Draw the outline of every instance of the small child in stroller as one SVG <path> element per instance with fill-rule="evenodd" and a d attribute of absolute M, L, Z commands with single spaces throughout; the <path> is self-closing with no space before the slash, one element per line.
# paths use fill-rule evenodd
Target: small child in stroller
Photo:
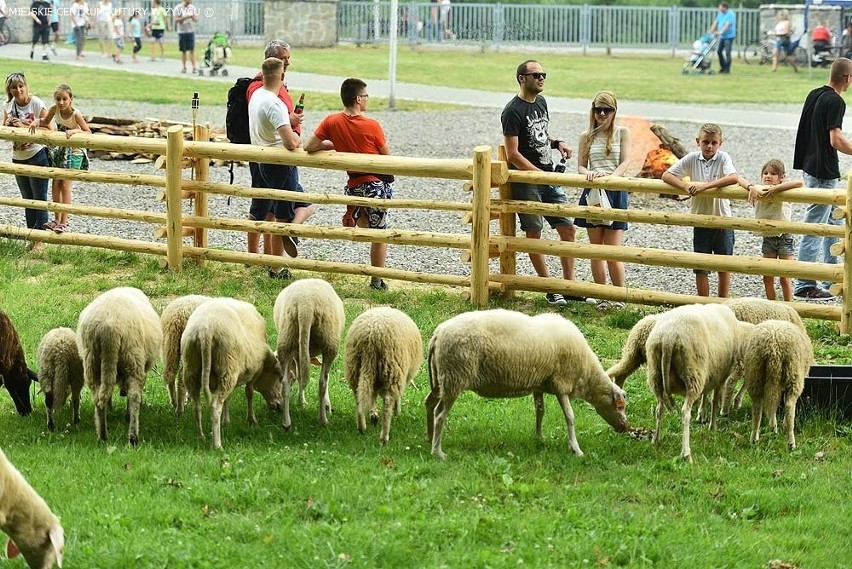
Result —
<path fill-rule="evenodd" d="M 713 74 L 712 65 L 713 54 L 718 41 L 716 35 L 706 34 L 701 36 L 693 44 L 689 59 L 684 65 L 682 71 L 683 74 L 700 74 L 704 73 Z"/>
<path fill-rule="evenodd" d="M 220 73 L 224 76 L 228 76 L 228 72 L 225 66 L 230 57 L 231 50 L 230 43 L 230 32 L 215 32 L 208 44 L 204 56 L 204 63 L 205 67 L 210 68 L 209 75 L 214 76 Z M 199 68 L 199 74 L 203 76 L 204 70 Z"/>

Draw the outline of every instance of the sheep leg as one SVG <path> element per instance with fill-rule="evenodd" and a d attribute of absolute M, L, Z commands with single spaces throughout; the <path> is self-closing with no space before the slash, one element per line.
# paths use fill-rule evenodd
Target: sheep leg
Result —
<path fill-rule="evenodd" d="M 199 393 L 194 399 L 193 403 L 194 403 L 195 414 L 196 420 L 196 424 L 199 436 L 202 440 L 206 440 L 206 437 L 203 426 L 203 421 L 201 404 L 200 397 Z"/>
<path fill-rule="evenodd" d="M 732 374 L 725 380 L 720 415 L 723 416 L 727 416 L 730 411 L 736 385 L 736 378 L 734 374 Z"/>
<path fill-rule="evenodd" d="M 699 408 L 697 415 L 697 423 L 702 424 L 707 423 L 707 414 L 709 406 L 709 401 L 708 392 L 703 392 L 700 397 Z"/>
<path fill-rule="evenodd" d="M 107 441 L 107 420 L 106 405 L 101 402 L 96 403 L 95 416 L 95 424 L 97 436 L 100 441 Z"/>
<path fill-rule="evenodd" d="M 763 414 L 763 399 L 752 395 L 752 424 L 751 443 L 757 443 L 759 439 L 760 426 Z"/>
<path fill-rule="evenodd" d="M 718 389 L 714 389 L 713 394 L 711 407 L 710 414 L 710 427 L 711 431 L 717 430 L 717 411 L 720 405 L 720 401 L 722 394 L 723 387 L 721 385 Z"/>
<path fill-rule="evenodd" d="M 249 425 L 253 426 L 257 425 L 257 421 L 253 405 L 253 396 L 254 390 L 248 383 L 245 388 L 245 392 L 247 404 L 247 421 Z"/>
<path fill-rule="evenodd" d="M 448 414 L 454 403 L 455 399 L 450 399 L 446 398 L 438 400 L 434 413 L 434 430 L 432 442 L 432 451 L 435 456 L 443 461 L 446 457 L 442 450 L 442 432 Z"/>
<path fill-rule="evenodd" d="M 372 398 L 372 403 L 370 411 L 370 421 L 372 425 L 377 425 L 379 421 L 379 415 L 377 407 L 377 394 L 373 391 Z"/>
<path fill-rule="evenodd" d="M 536 422 L 535 427 L 535 434 L 538 439 L 542 439 L 542 428 L 545 409 L 543 397 L 543 393 L 533 393 Z"/>
<path fill-rule="evenodd" d="M 210 404 L 211 410 L 212 436 L 212 445 L 214 449 L 222 449 L 221 436 L 221 424 L 223 408 L 227 400 L 223 402 L 219 397 L 214 397 Z"/>
<path fill-rule="evenodd" d="M 583 456 L 584 453 L 581 450 L 576 439 L 575 426 L 575 419 L 573 410 L 571 406 L 569 398 L 567 394 L 562 394 L 557 397 L 566 419 L 569 436 L 569 445 L 573 452 L 578 456 Z"/>
<path fill-rule="evenodd" d="M 225 399 L 222 405 L 222 420 L 225 426 L 230 426 L 230 422 L 229 407 L 230 396 Z"/>
<path fill-rule="evenodd" d="M 434 419 L 436 407 L 439 401 L 439 398 L 436 391 L 433 389 L 428 395 L 424 403 L 426 410 L 427 441 L 431 443 L 433 442 L 434 427 Z"/>
<path fill-rule="evenodd" d="M 356 415 L 356 423 L 358 430 L 360 434 L 364 434 L 366 431 L 366 410 L 360 402 L 356 402 L 357 406 Z"/>
<path fill-rule="evenodd" d="M 187 391 L 182 377 L 177 381 L 176 392 L 176 397 L 175 406 L 176 414 L 178 418 L 182 416 L 187 400 Z"/>
<path fill-rule="evenodd" d="M 72 391 L 72 424 L 77 425 L 81 422 L 80 414 L 80 407 L 81 395 L 80 391 Z"/>
<path fill-rule="evenodd" d="M 331 363 L 332 358 L 325 354 L 324 355 L 319 383 L 318 396 L 320 403 L 319 417 L 320 423 L 324 426 L 328 424 L 328 419 L 327 414 L 331 414 L 331 408 L 330 399 L 328 393 L 328 379 L 330 371 Z"/>
<path fill-rule="evenodd" d="M 661 433 L 661 426 L 665 409 L 665 405 L 663 397 L 665 397 L 664 393 L 663 395 L 659 396 L 655 410 L 655 417 L 656 421 L 655 430 L 652 437 L 652 441 L 654 444 L 658 444 L 660 439 Z"/>
<path fill-rule="evenodd" d="M 386 393 L 383 399 L 383 421 L 382 430 L 380 436 L 380 443 L 383 445 L 387 444 L 389 440 L 389 435 L 395 403 L 392 394 Z"/>
<path fill-rule="evenodd" d="M 285 430 L 289 430 L 291 428 L 290 405 L 290 399 L 292 383 L 292 378 L 290 374 L 291 362 L 290 358 L 284 358 L 286 361 L 283 366 L 283 380 L 282 384 L 283 388 L 283 414 L 282 425 Z M 279 360 L 281 359 L 279 355 Z"/>
<path fill-rule="evenodd" d="M 742 403 L 744 395 L 746 391 L 746 387 L 743 383 L 734 400 L 734 405 L 736 409 L 742 408 Z"/>
<path fill-rule="evenodd" d="M 788 394 L 785 403 L 785 414 L 784 423 L 787 435 L 787 440 L 788 450 L 794 450 L 796 446 L 794 431 L 794 424 L 797 401 L 797 399 Z"/>
<path fill-rule="evenodd" d="M 682 408 L 682 426 L 683 430 L 682 447 L 682 452 L 681 457 L 688 462 L 692 463 L 690 443 L 690 425 L 692 410 L 695 400 L 688 395 L 685 398 Z M 703 400 L 704 395 L 700 396 Z"/>
<path fill-rule="evenodd" d="M 129 418 L 129 444 L 134 447 L 139 445 L 139 418 L 142 396 L 140 386 L 143 384 L 137 380 L 133 380 L 127 394 L 127 407 Z"/>

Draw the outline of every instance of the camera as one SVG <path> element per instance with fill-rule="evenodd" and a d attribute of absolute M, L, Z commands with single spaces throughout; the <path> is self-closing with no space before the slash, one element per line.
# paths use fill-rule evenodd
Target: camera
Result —
<path fill-rule="evenodd" d="M 564 173 L 566 169 L 566 165 L 567 159 L 563 158 L 558 164 L 554 166 L 554 172 L 560 173 Z"/>

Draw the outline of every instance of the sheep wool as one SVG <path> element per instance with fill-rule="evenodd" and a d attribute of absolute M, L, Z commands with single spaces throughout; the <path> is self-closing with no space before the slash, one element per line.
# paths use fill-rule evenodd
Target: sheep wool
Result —
<path fill-rule="evenodd" d="M 29 389 L 32 381 L 38 381 L 37 377 L 27 366 L 24 353 L 19 336 L 13 324 L 5 312 L 0 309 L 0 386 L 5 385 L 14 403 L 19 415 L 26 416 L 33 412 L 29 394 Z"/>
<path fill-rule="evenodd" d="M 178 416 L 182 415 L 186 397 L 185 390 L 182 378 L 178 378 L 181 358 L 181 337 L 191 314 L 200 305 L 211 298 L 203 295 L 186 295 L 175 299 L 168 304 L 161 314 L 161 323 L 163 334 L 161 353 L 161 358 L 163 362 L 163 378 L 168 390 L 171 403 Z"/>
<path fill-rule="evenodd" d="M 620 361 L 613 365 L 606 373 L 618 386 L 622 387 L 629 376 L 647 361 L 645 346 L 647 339 L 659 316 L 655 314 L 646 316 L 634 325 L 629 334 L 623 349 Z"/>
<path fill-rule="evenodd" d="M 64 554 L 64 530 L 59 520 L 51 511 L 46 503 L 0 450 L 0 529 L 10 537 L 6 549 L 7 557 L 11 558 L 22 555 L 31 569 L 51 569 L 55 564 L 61 568 Z"/>
<path fill-rule="evenodd" d="M 47 411 L 47 426 L 49 431 L 55 431 L 55 415 L 64 405 L 70 392 L 72 403 L 72 423 L 76 425 L 80 423 L 80 396 L 84 383 L 83 364 L 79 354 L 75 331 L 66 327 L 60 327 L 49 331 L 41 340 L 37 349 L 37 361 L 39 370 L 41 390 L 45 393 L 45 404 Z"/>
<path fill-rule="evenodd" d="M 142 395 L 148 374 L 155 365 L 162 340 L 162 332 L 159 317 L 147 297 L 141 290 L 130 287 L 119 287 L 107 291 L 95 298 L 80 314 L 77 329 L 77 344 L 83 363 L 85 380 L 90 389 L 95 407 L 95 425 L 98 438 L 103 441 L 107 441 L 107 413 L 116 385 L 126 397 L 129 420 L 128 439 L 130 445 L 135 446 L 139 444 L 139 415 Z"/>
<path fill-rule="evenodd" d="M 583 454 L 576 440 L 573 411 L 568 397 L 575 397 L 591 403 L 598 414 L 618 432 L 627 429 L 625 393 L 605 373 L 598 359 L 577 327 L 571 322 L 557 314 L 543 314 L 532 316 L 512 311 L 498 309 L 464 313 L 445 321 L 437 327 L 430 341 L 428 351 L 428 366 L 431 391 L 426 399 L 427 435 L 432 442 L 432 451 L 440 460 L 445 457 L 441 447 L 442 431 L 449 411 L 462 392 L 470 390 L 484 397 L 520 397 L 533 394 L 536 412 L 536 434 L 540 437 L 544 411 L 543 394 L 550 393 L 557 397 L 566 419 L 571 450 L 579 456 Z"/>
<path fill-rule="evenodd" d="M 755 326 L 746 343 L 743 352 L 745 386 L 752 401 L 752 425 L 751 442 L 756 443 L 759 439 L 761 416 L 765 415 L 773 432 L 777 432 L 777 410 L 783 399 L 785 409 L 784 422 L 789 450 L 795 449 L 794 423 L 796 406 L 804 387 L 804 381 L 814 360 L 813 346 L 809 337 L 800 327 L 790 322 L 775 320 L 767 320 Z"/>
<path fill-rule="evenodd" d="M 290 405 L 291 378 L 290 369 L 296 361 L 296 378 L 299 384 L 299 398 L 302 406 L 306 405 L 305 389 L 310 379 L 310 362 L 312 356 L 322 355 L 322 364 L 319 381 L 319 417 L 321 425 L 328 425 L 327 414 L 331 412 L 331 405 L 328 393 L 328 378 L 332 364 L 338 353 L 345 322 L 345 314 L 343 302 L 329 283 L 320 279 L 303 279 L 294 282 L 280 292 L 274 304 L 273 316 L 278 335 L 277 356 L 284 370 L 283 417 L 283 428 L 291 428 Z"/>
<path fill-rule="evenodd" d="M 265 319 L 252 304 L 231 298 L 215 298 L 201 304 L 190 316 L 182 336 L 181 345 L 184 380 L 189 397 L 193 401 L 199 435 L 204 440 L 200 395 L 203 390 L 210 408 L 212 428 L 212 443 L 214 448 L 222 449 L 221 428 L 223 408 L 237 386 L 246 384 L 247 418 L 250 424 L 256 423 L 253 407 L 253 392 L 260 382 L 280 392 L 282 378 L 281 368 L 267 341 Z"/>
<path fill-rule="evenodd" d="M 407 385 L 412 382 L 423 360 L 423 350 L 421 334 L 415 322 L 406 313 L 390 307 L 378 307 L 367 310 L 355 318 L 349 330 L 345 346 L 345 375 L 355 397 L 357 413 L 357 425 L 360 432 L 364 433 L 366 429 L 366 417 L 369 412 L 373 422 L 379 421 L 375 403 L 379 395 L 383 398 L 383 413 L 380 443 L 387 444 L 394 409 L 399 414 L 402 395 Z"/>

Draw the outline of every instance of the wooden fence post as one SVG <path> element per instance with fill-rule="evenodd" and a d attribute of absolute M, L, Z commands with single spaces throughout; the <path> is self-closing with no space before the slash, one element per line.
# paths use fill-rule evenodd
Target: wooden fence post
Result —
<path fill-rule="evenodd" d="M 840 334 L 848 334 L 852 333 L 852 264 L 850 261 L 849 255 L 852 250 L 852 177 L 847 178 L 847 185 L 845 215 L 845 230 L 843 260 L 844 267 L 842 289 L 841 295 L 842 303 L 840 329 Z"/>
<path fill-rule="evenodd" d="M 478 146 L 474 148 L 473 169 L 473 203 L 471 237 L 471 299 L 474 305 L 481 309 L 488 304 L 490 215 L 491 187 L 491 146 Z"/>
<path fill-rule="evenodd" d="M 197 190 L 194 194 L 194 214 L 199 217 L 207 218 L 209 213 L 208 206 L 208 196 L 207 192 Z M 197 157 L 194 162 L 194 180 L 200 182 L 206 182 L 209 178 L 209 158 Z M 207 228 L 203 227 L 196 227 L 194 231 L 194 246 L 202 248 L 206 248 L 208 243 L 207 234 Z M 194 141 L 208 142 L 210 139 L 210 130 L 209 126 L 196 125 L 194 129 L 193 138 Z M 203 265 L 206 261 L 200 256 L 197 260 L 198 265 Z"/>
<path fill-rule="evenodd" d="M 169 128 L 167 132 L 166 177 L 167 242 L 167 260 L 168 268 L 173 271 L 180 271 L 182 267 L 182 202 L 181 195 L 183 148 L 184 146 L 183 127 L 178 124 Z"/>
<path fill-rule="evenodd" d="M 502 250 L 499 257 L 500 269 L 500 273 L 506 275 L 516 275 L 516 254 L 514 251 Z M 500 231 L 503 236 L 508 237 L 512 237 L 516 236 L 516 228 L 515 213 L 511 212 L 501 212 L 499 220 Z M 509 182 L 499 185 L 499 195 L 501 200 L 512 200 Z M 498 160 L 507 162 L 507 155 L 504 145 L 498 146 Z M 514 289 L 505 289 L 503 293 L 503 298 L 510 299 L 514 297 Z"/>

